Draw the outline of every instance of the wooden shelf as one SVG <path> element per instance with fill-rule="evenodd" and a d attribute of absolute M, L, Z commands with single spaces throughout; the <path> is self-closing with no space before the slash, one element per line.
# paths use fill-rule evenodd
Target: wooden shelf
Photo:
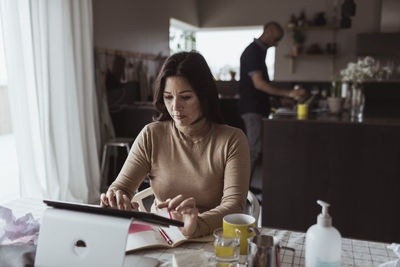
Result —
<path fill-rule="evenodd" d="M 334 54 L 320 53 L 312 54 L 302 53 L 304 54 L 294 55 L 288 54 L 284 56 L 288 58 L 307 57 L 334 57 L 338 54 Z"/>
<path fill-rule="evenodd" d="M 339 30 L 340 28 L 336 26 L 332 25 L 325 25 L 323 26 L 312 26 L 294 27 L 288 27 L 289 32 L 290 31 L 297 30 L 309 31 L 320 30 L 328 30 L 330 31 Z"/>
<path fill-rule="evenodd" d="M 290 72 L 293 73 L 294 73 L 295 67 L 295 59 L 300 58 L 329 58 L 331 62 L 331 73 L 334 73 L 335 67 L 335 58 L 337 55 L 338 54 L 333 54 L 321 53 L 319 54 L 306 54 L 292 55 L 288 54 L 284 56 L 287 58 L 289 58 L 290 62 Z"/>
<path fill-rule="evenodd" d="M 289 58 L 290 62 L 290 72 L 294 74 L 295 68 L 295 61 L 296 59 L 315 58 L 326 58 L 330 60 L 331 64 L 331 74 L 334 74 L 335 70 L 335 58 L 339 55 L 335 54 L 321 53 L 310 54 L 306 53 L 303 53 L 298 55 L 288 54 L 284 57 Z M 327 31 L 331 33 L 332 34 L 332 38 L 331 42 L 336 44 L 336 31 L 340 29 L 338 26 L 334 25 L 325 25 L 323 26 L 314 26 L 292 27 L 288 27 L 289 32 L 290 31 L 298 30 L 307 31 Z"/>

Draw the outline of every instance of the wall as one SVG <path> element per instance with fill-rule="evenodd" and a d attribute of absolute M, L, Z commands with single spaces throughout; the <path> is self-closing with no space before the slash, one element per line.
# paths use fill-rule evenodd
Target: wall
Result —
<path fill-rule="evenodd" d="M 122 0 L 93 0 L 94 31 L 94 42 L 96 46 L 101 47 L 149 53 L 169 55 L 168 40 L 169 17 L 173 17 L 196 26 L 205 27 L 228 27 L 261 25 L 270 20 L 275 20 L 285 26 L 291 13 L 298 14 L 303 8 L 310 19 L 314 13 L 321 11 L 327 11 L 327 19 L 332 16 L 333 0 L 196 0 L 149 0 L 145 1 L 135 0 L 126 1 Z M 351 29 L 341 30 L 337 32 L 338 49 L 340 54 L 335 62 L 336 73 L 350 61 L 355 59 L 356 33 L 375 32 L 379 31 L 381 18 L 381 0 L 355 0 L 357 7 L 356 16 L 352 19 L 353 25 Z M 290 73 L 290 61 L 285 55 L 289 53 L 291 46 L 291 36 L 287 33 L 277 50 L 275 79 L 279 81 L 297 80 L 302 81 L 327 81 L 331 79 L 331 61 L 327 58 L 319 57 L 295 60 L 295 73 Z M 319 42 L 324 45 L 332 39 L 332 33 L 328 31 L 314 31 L 309 33 L 307 42 Z M 336 0 L 341 4 L 344 0 Z"/>
<path fill-rule="evenodd" d="M 382 0 L 382 6 L 381 27 L 381 31 L 384 32 L 400 32 L 400 1 L 396 0 Z"/>
<path fill-rule="evenodd" d="M 200 27 L 225 27 L 240 26 L 261 25 L 270 20 L 274 20 L 285 26 L 291 14 L 298 15 L 301 10 L 304 9 L 308 18 L 312 18 L 315 13 L 322 11 L 326 12 L 327 19 L 331 18 L 334 0 L 249 0 L 245 1 L 239 0 L 200 0 L 199 5 Z M 338 49 L 340 54 L 335 62 L 336 72 L 346 66 L 347 62 L 355 58 L 356 34 L 360 32 L 373 32 L 379 30 L 381 0 L 355 0 L 357 6 L 356 15 L 352 21 L 353 24 L 351 29 L 341 30 L 337 32 Z M 327 58 L 319 57 L 295 60 L 295 71 L 292 75 L 289 70 L 290 62 L 289 58 L 285 57 L 289 52 L 291 47 L 291 36 L 288 32 L 277 49 L 275 79 L 281 81 L 290 80 L 319 81 L 330 80 L 331 76 L 331 61 Z M 326 31 L 314 31 L 307 33 L 307 43 L 319 42 L 324 45 L 333 38 L 332 32 Z M 339 0 L 339 14 L 340 12 L 340 5 L 343 1 Z"/>
<path fill-rule="evenodd" d="M 196 26 L 198 25 L 197 4 L 196 0 L 187 0 L 183 1 L 177 0 L 148 0 L 144 1 L 138 0 L 93 0 L 93 7 L 94 35 L 94 43 L 96 47 L 115 49 L 146 53 L 169 55 L 169 22 L 170 16 Z"/>

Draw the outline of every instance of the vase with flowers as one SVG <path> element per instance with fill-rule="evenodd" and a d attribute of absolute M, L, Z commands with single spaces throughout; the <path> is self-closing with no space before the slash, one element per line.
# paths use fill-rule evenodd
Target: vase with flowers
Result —
<path fill-rule="evenodd" d="M 393 70 L 388 66 L 380 66 L 380 63 L 372 57 L 368 56 L 367 57 L 359 58 L 356 62 L 352 62 L 348 63 L 347 67 L 340 72 L 343 82 L 351 83 L 350 110 L 350 116 L 354 119 L 362 120 L 365 103 L 365 100 L 363 82 L 375 80 L 380 81 L 384 79 L 389 77 Z"/>

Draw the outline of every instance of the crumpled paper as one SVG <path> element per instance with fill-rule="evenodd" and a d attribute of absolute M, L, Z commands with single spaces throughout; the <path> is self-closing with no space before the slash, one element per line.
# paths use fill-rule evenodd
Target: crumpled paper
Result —
<path fill-rule="evenodd" d="M 11 209 L 1 206 L 0 207 L 0 245 L 19 244 L 36 244 L 39 233 L 39 221 L 34 218 L 31 213 L 27 213 L 27 214 L 17 219 L 14 216 Z"/>
<path fill-rule="evenodd" d="M 384 263 L 379 265 L 379 267 L 400 267 L 400 244 L 393 243 L 386 248 L 388 248 L 393 250 L 396 255 L 397 255 L 399 259 L 393 261 L 387 262 Z"/>

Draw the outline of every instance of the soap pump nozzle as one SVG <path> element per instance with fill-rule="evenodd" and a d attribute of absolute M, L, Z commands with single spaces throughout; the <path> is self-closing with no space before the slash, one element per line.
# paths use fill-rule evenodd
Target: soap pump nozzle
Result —
<path fill-rule="evenodd" d="M 317 224 L 325 227 L 329 227 L 332 226 L 332 219 L 330 215 L 328 213 L 328 207 L 331 205 L 321 200 L 317 200 L 317 204 L 318 204 L 322 207 L 322 211 L 320 215 L 319 213 L 317 220 Z"/>

